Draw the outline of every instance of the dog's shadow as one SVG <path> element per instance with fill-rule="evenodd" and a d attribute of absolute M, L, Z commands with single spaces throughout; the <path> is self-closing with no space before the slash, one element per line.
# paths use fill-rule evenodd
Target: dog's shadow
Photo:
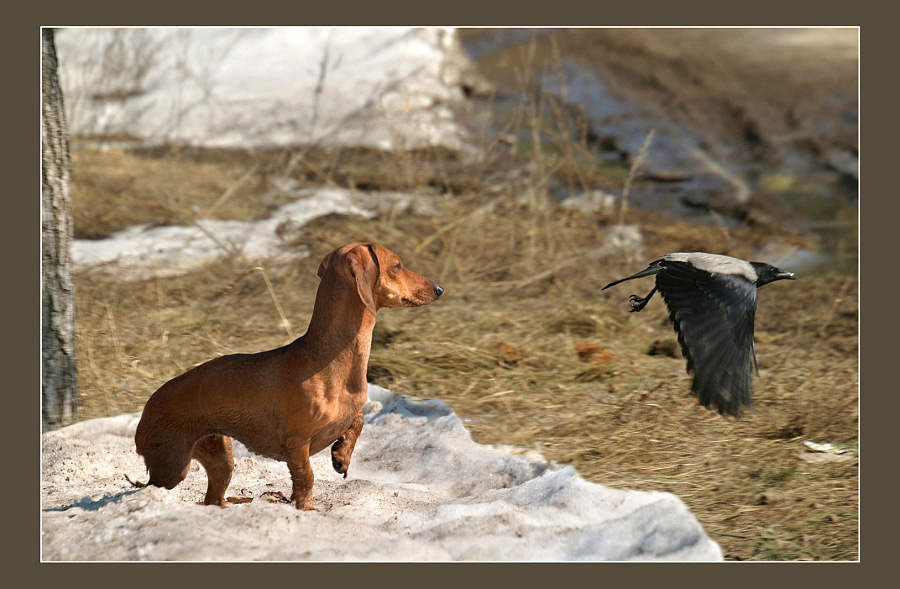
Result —
<path fill-rule="evenodd" d="M 76 507 L 81 508 L 87 511 L 96 511 L 107 505 L 121 501 L 125 497 L 135 493 L 141 491 L 141 488 L 133 488 L 124 490 L 116 494 L 103 497 L 97 500 L 93 500 L 88 495 L 75 502 L 65 505 L 43 509 L 44 512 L 63 512 Z"/>

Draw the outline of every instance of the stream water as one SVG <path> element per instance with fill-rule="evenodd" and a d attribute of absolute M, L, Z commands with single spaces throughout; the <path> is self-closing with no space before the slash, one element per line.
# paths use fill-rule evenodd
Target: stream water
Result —
<path fill-rule="evenodd" d="M 540 66 L 529 72 L 517 71 L 514 76 L 498 71 L 498 54 L 529 42 L 534 35 L 546 35 L 550 29 L 501 29 L 479 36 L 462 36 L 464 50 L 479 64 L 489 64 L 481 72 L 490 79 L 493 75 L 506 80 L 498 84 L 500 91 L 489 100 L 496 126 L 514 134 L 521 145 L 532 141 L 532 130 L 526 122 L 516 128 L 506 126 L 521 110 L 534 106 L 536 96 L 552 95 L 565 100 L 569 114 L 585 118 L 599 146 L 596 166 L 626 165 L 627 156 L 634 157 L 651 130 L 656 130 L 643 168 L 651 172 L 676 173 L 664 181 L 644 181 L 635 183 L 629 193 L 629 205 L 639 208 L 652 208 L 687 217 L 699 223 L 722 222 L 723 217 L 686 204 L 685 200 L 702 201 L 717 191 L 735 189 L 721 174 L 705 173 L 699 168 L 696 153 L 706 147 L 701 134 L 657 113 L 662 112 L 659 108 L 646 108 L 614 94 L 599 69 L 582 59 L 568 59 L 564 54 L 552 68 Z M 841 175 L 812 161 L 801 153 L 788 150 L 785 157 L 793 168 L 770 169 L 747 155 L 753 146 L 736 141 L 725 146 L 718 145 L 719 165 L 751 191 L 763 190 L 787 205 L 802 229 L 815 237 L 818 245 L 817 251 L 797 251 L 785 264 L 797 270 L 852 274 L 858 271 L 858 182 L 852 173 Z M 562 187 L 553 191 L 556 196 L 563 199 L 575 195 L 576 189 Z M 527 91 L 507 81 L 513 77 L 530 80 Z M 820 126 L 823 133 L 829 133 L 827 121 Z M 737 220 L 724 219 L 725 223 L 738 224 Z"/>

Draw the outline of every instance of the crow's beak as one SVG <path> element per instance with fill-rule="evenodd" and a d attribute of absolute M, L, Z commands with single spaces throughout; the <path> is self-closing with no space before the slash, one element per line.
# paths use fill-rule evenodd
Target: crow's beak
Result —
<path fill-rule="evenodd" d="M 794 280 L 796 275 L 792 272 L 780 272 L 776 274 L 776 280 L 781 279 L 789 279 Z"/>

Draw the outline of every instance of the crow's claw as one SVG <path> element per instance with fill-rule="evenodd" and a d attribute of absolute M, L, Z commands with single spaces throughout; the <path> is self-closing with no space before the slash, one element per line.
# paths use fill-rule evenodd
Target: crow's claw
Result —
<path fill-rule="evenodd" d="M 629 312 L 638 312 L 642 310 L 646 305 L 650 297 L 642 298 L 636 295 L 631 295 L 630 299 L 632 306 Z"/>

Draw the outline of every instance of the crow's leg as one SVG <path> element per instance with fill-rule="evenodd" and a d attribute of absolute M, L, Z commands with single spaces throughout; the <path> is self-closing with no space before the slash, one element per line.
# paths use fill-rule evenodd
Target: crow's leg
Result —
<path fill-rule="evenodd" d="M 636 295 L 631 295 L 629 301 L 630 299 L 632 307 L 629 312 L 640 312 L 646 305 L 657 290 L 657 287 L 654 287 L 646 296 L 642 298 Z"/>

